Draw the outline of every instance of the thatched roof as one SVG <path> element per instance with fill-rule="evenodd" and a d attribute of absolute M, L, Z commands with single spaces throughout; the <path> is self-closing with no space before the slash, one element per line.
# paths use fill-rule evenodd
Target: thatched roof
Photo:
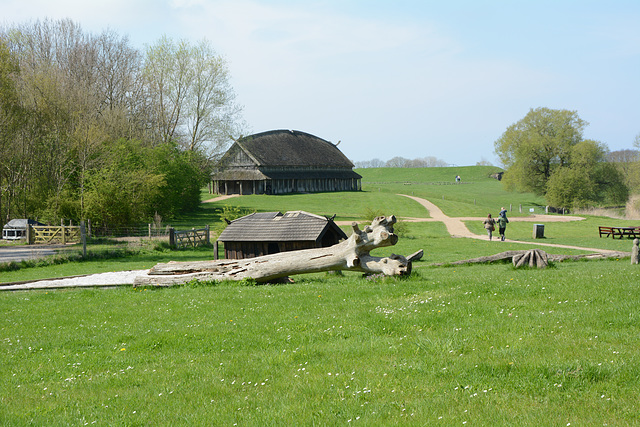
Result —
<path fill-rule="evenodd" d="M 295 167 L 315 167 L 354 168 L 353 164 L 335 145 L 328 141 L 307 133 L 291 130 L 273 130 L 252 135 L 239 139 L 234 145 L 238 146 L 255 162 L 258 167 L 274 166 Z"/>
<path fill-rule="evenodd" d="M 278 212 L 254 213 L 232 221 L 221 234 L 217 240 L 224 242 L 237 241 L 277 242 L 294 241 L 315 241 L 323 236 L 330 228 L 341 237 L 347 239 L 346 235 L 333 221 L 321 216 L 302 211 L 291 211 L 284 214 Z"/>

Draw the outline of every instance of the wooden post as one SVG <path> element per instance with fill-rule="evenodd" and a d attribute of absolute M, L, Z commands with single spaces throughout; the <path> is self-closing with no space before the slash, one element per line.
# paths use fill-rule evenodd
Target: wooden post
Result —
<path fill-rule="evenodd" d="M 207 224 L 205 227 L 206 232 L 205 239 L 205 244 L 208 245 L 210 244 L 210 226 Z"/>
<path fill-rule="evenodd" d="M 87 231 L 88 236 L 91 236 L 91 222 L 89 218 L 87 221 L 88 226 Z"/>
<path fill-rule="evenodd" d="M 214 242 L 214 260 L 218 260 L 219 258 L 218 252 L 219 248 L 219 244 L 217 240 L 215 241 Z"/>
<path fill-rule="evenodd" d="M 28 245 L 32 245 L 34 242 L 35 238 L 34 234 L 35 234 L 31 224 L 27 224 L 26 233 L 27 234 L 26 239 Z"/>
<path fill-rule="evenodd" d="M 61 230 L 62 244 L 65 245 L 66 243 L 66 228 L 63 224 L 60 228 L 61 228 Z"/>
<path fill-rule="evenodd" d="M 170 247 L 175 247 L 176 244 L 175 239 L 175 229 L 172 227 L 170 227 L 169 230 L 169 243 Z"/>
<path fill-rule="evenodd" d="M 148 225 L 148 236 L 151 241 L 152 235 L 152 227 L 150 223 Z"/>
<path fill-rule="evenodd" d="M 87 254 L 86 249 L 86 233 L 85 222 L 83 221 L 81 221 L 80 229 L 81 231 L 81 239 L 83 247 L 83 258 L 86 258 Z"/>

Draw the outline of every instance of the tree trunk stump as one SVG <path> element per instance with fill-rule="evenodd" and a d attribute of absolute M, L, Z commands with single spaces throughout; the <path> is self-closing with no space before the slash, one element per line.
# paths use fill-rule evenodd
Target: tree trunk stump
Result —
<path fill-rule="evenodd" d="M 640 253 L 639 242 L 640 242 L 638 238 L 634 238 L 633 245 L 631 255 L 631 264 L 636 265 L 640 263 Z"/>
<path fill-rule="evenodd" d="M 541 268 L 546 268 L 548 264 L 548 258 L 547 253 L 543 251 L 538 249 L 532 249 L 534 250 L 529 250 L 522 254 L 518 254 L 513 256 L 512 261 L 513 265 L 517 268 L 525 266 Z"/>

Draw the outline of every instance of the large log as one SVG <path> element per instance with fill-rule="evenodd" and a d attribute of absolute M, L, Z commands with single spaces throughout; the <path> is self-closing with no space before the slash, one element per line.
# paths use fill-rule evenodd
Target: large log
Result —
<path fill-rule="evenodd" d="M 188 282 L 192 280 L 205 281 L 236 280 L 252 279 L 258 282 L 268 282 L 292 275 L 328 271 L 346 270 L 391 276 L 411 274 L 411 261 L 404 256 L 393 254 L 388 257 L 377 257 L 369 254 L 373 249 L 395 245 L 399 239 L 393 232 L 393 226 L 396 222 L 395 215 L 389 217 L 380 216 L 374 219 L 371 225 L 360 230 L 356 222 L 352 223 L 353 234 L 346 240 L 331 247 L 277 253 L 248 259 L 189 262 L 173 262 L 158 264 L 150 270 L 147 276 L 140 276 L 135 279 L 134 286 L 147 285 L 167 286 Z"/>
<path fill-rule="evenodd" d="M 507 251 L 494 255 L 444 263 L 433 263 L 428 266 L 450 266 L 479 263 L 489 263 L 502 260 L 511 259 L 514 266 L 518 267 L 526 264 L 532 266 L 545 267 L 549 261 L 560 262 L 568 260 L 590 259 L 622 258 L 630 255 L 630 252 L 617 252 L 595 253 L 576 255 L 549 254 L 543 251 L 537 249 L 533 250 L 529 249 L 527 250 L 517 250 Z M 527 257 L 527 253 L 535 253 L 535 255 L 530 254 Z"/>

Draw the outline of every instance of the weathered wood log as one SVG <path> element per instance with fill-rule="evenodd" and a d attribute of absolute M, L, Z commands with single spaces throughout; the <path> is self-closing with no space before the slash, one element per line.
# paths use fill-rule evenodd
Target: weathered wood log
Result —
<path fill-rule="evenodd" d="M 633 242 L 632 250 L 631 255 L 631 263 L 632 265 L 636 265 L 640 263 L 640 250 L 639 245 L 640 241 L 637 237 Z"/>
<path fill-rule="evenodd" d="M 516 250 L 514 251 L 507 251 L 494 255 L 475 258 L 445 263 L 439 263 L 429 264 L 429 266 L 460 265 L 478 263 L 487 263 L 510 259 L 513 261 L 514 257 L 522 256 L 530 250 Z M 630 252 L 589 253 L 591 254 L 573 255 L 549 254 L 543 251 L 539 251 L 547 256 L 547 261 L 560 262 L 567 260 L 592 259 L 621 258 L 629 256 Z M 528 258 L 526 262 L 530 262 Z"/>
<path fill-rule="evenodd" d="M 149 275 L 136 277 L 134 285 L 154 285 L 165 286 L 189 282 L 191 280 L 208 281 L 253 279 L 259 282 L 267 282 L 292 275 L 327 271 L 346 270 L 377 274 L 394 275 L 406 275 L 411 273 L 411 261 L 404 256 L 393 254 L 388 257 L 377 257 L 369 254 L 373 249 L 395 245 L 399 238 L 392 232 L 396 219 L 393 215 L 389 217 L 380 216 L 374 219 L 371 225 L 360 230 L 356 222 L 352 223 L 353 234 L 346 240 L 331 247 L 284 252 L 246 259 L 190 262 L 173 262 L 158 264 L 149 270 Z"/>
<path fill-rule="evenodd" d="M 515 267 L 518 268 L 525 266 L 535 267 L 540 268 L 546 268 L 548 264 L 548 257 L 547 253 L 539 249 L 535 249 L 531 250 L 528 250 L 521 254 L 513 255 L 512 262 Z"/>

